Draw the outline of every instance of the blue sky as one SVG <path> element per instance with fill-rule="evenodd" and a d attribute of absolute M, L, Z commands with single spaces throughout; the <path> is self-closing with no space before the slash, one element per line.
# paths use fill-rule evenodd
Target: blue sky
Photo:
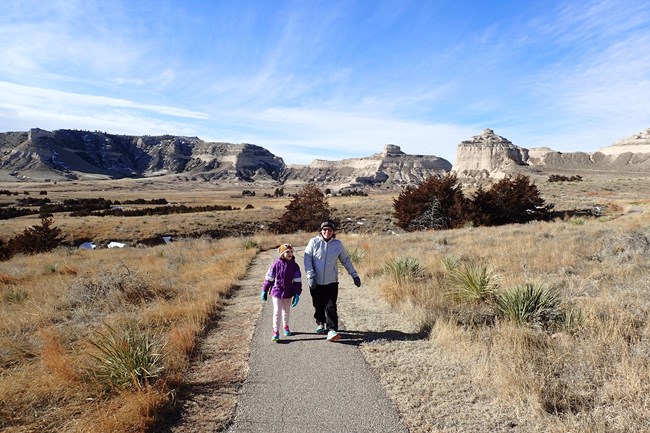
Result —
<path fill-rule="evenodd" d="M 369 156 L 390 143 L 399 145 L 405 153 L 435 155 L 454 162 L 457 144 L 489 127 L 518 146 L 529 148 L 545 146 L 560 151 L 593 151 L 650 127 L 650 3 L 646 0 L 505 0 L 501 1 L 373 0 L 154 0 L 1 0 L 0 17 L 0 131 L 25 131 L 30 128 L 99 130 L 116 134 L 197 136 L 205 140 L 258 144 L 291 163 Z"/>

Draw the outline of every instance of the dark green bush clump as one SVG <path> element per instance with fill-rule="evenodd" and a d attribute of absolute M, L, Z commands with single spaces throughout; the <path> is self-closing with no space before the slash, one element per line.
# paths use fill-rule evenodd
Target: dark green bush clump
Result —
<path fill-rule="evenodd" d="M 441 229 L 456 228 L 471 224 L 478 226 L 490 226 L 550 219 L 553 206 L 545 203 L 535 185 L 531 183 L 528 177 L 520 174 L 513 178 L 507 177 L 497 182 L 488 190 L 480 188 L 471 199 L 465 197 L 455 175 L 448 174 L 442 177 L 432 177 L 416 187 L 410 187 L 403 191 L 394 202 L 394 216 L 397 220 L 398 227 L 410 231 L 430 229 Z"/>
<path fill-rule="evenodd" d="M 429 228 L 454 228 L 463 226 L 467 220 L 467 214 L 468 200 L 464 197 L 461 186 L 457 184 L 457 176 L 453 174 L 448 174 L 442 177 L 432 176 L 417 187 L 407 187 L 393 203 L 394 209 L 393 215 L 397 220 L 398 227 L 411 231 Z M 432 217 L 428 220 L 426 216 Z"/>
<path fill-rule="evenodd" d="M 27 229 L 22 233 L 17 235 L 9 240 L 7 247 L 11 256 L 21 253 L 24 254 L 36 254 L 50 251 L 56 248 L 62 244 L 61 230 L 53 225 L 53 218 L 43 218 L 40 225 L 35 225 Z"/>
<path fill-rule="evenodd" d="M 473 199 L 473 216 L 472 220 L 475 225 L 490 226 L 518 223 L 549 219 L 553 205 L 546 204 L 541 197 L 538 189 L 527 176 L 519 174 L 514 179 L 507 177 L 497 182 L 487 191 L 480 189 L 476 193 Z"/>
<path fill-rule="evenodd" d="M 562 175 L 550 175 L 548 178 L 548 182 L 565 182 L 582 181 L 582 177 L 578 175 L 570 176 L 570 177 Z"/>
<path fill-rule="evenodd" d="M 293 233 L 299 231 L 318 231 L 321 222 L 330 218 L 330 209 L 325 197 L 318 187 L 312 184 L 308 184 L 302 189 L 286 207 L 287 210 L 271 228 L 278 233 Z"/>

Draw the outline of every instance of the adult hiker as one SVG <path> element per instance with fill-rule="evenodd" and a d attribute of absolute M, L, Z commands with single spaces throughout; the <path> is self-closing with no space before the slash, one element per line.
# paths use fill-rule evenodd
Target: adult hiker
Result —
<path fill-rule="evenodd" d="M 338 324 L 337 301 L 339 285 L 338 276 L 338 262 L 340 262 L 352 278 L 357 287 L 361 287 L 361 280 L 348 254 L 343 245 L 335 236 L 336 225 L 332 220 L 321 222 L 319 235 L 310 239 L 304 252 L 304 268 L 315 312 L 314 317 L 317 324 L 316 333 L 321 334 L 327 333 L 327 341 L 336 341 L 341 338 L 338 332 Z"/>

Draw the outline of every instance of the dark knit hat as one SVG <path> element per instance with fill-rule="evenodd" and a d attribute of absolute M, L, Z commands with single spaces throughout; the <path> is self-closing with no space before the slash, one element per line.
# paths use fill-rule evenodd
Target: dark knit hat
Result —
<path fill-rule="evenodd" d="M 323 228 L 330 228 L 333 230 L 337 229 L 335 224 L 332 220 L 328 220 L 321 223 L 320 227 L 321 231 Z"/>

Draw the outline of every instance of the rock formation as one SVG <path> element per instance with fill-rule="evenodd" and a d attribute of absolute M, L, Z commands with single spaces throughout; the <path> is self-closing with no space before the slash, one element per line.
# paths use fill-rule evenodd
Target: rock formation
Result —
<path fill-rule="evenodd" d="M 0 172 L 11 172 L 16 180 L 23 179 L 44 180 L 103 178 L 134 178 L 173 175 L 186 179 L 227 182 L 269 182 L 281 185 L 287 182 L 297 184 L 309 182 L 330 187 L 336 190 L 378 186 L 389 188 L 417 183 L 436 173 L 445 173 L 451 170 L 451 163 L 441 158 L 428 155 L 406 155 L 397 145 L 385 145 L 383 151 L 369 157 L 348 159 L 336 161 L 316 160 L 310 165 L 287 166 L 281 158 L 256 145 L 206 142 L 196 137 L 162 136 L 127 136 L 85 131 L 67 130 L 48 131 L 33 129 L 28 132 L 0 133 Z"/>
<path fill-rule="evenodd" d="M 336 161 L 316 160 L 305 166 L 291 166 L 285 172 L 283 179 L 289 182 L 294 181 L 310 182 L 330 185 L 337 189 L 350 189 L 381 185 L 389 188 L 415 184 L 435 174 L 443 174 L 449 172 L 452 168 L 451 163 L 444 159 L 429 155 L 406 155 L 398 145 L 386 144 L 382 152 L 366 157 L 340 160 Z"/>
<path fill-rule="evenodd" d="M 503 177 L 513 165 L 525 165 L 528 158 L 528 150 L 515 145 L 505 138 L 495 134 L 493 130 L 489 129 L 485 129 L 480 135 L 474 136 L 470 139 L 460 143 L 457 148 L 456 161 L 453 168 L 459 177 L 464 177 L 485 178 L 489 177 L 496 178 Z"/>
<path fill-rule="evenodd" d="M 256 176 L 267 176 L 277 180 L 285 167 L 283 160 L 259 146 L 248 144 L 238 144 L 206 142 L 196 137 L 160 136 L 135 136 L 115 135 L 97 132 L 70 130 L 44 131 L 37 128 L 26 132 L 0 133 L 0 170 L 8 170 L 15 174 L 26 172 L 32 175 L 39 173 L 55 179 L 59 177 L 76 178 L 82 176 L 115 178 L 132 177 L 144 177 L 183 173 L 209 180 L 216 179 L 234 179 L 249 180 Z"/>
<path fill-rule="evenodd" d="M 457 150 L 456 163 L 453 168 L 460 178 L 500 178 L 509 173 L 536 170 L 570 172 L 580 171 L 634 173 L 650 173 L 650 129 L 617 142 L 594 153 L 580 152 L 559 152 L 546 147 L 528 149 L 516 146 L 506 139 L 497 135 L 490 129 L 485 129 L 482 134 L 460 143 Z"/>
<path fill-rule="evenodd" d="M 618 155 L 629 152 L 632 153 L 650 153 L 650 128 L 649 128 L 639 133 L 631 136 L 625 139 L 619 140 L 615 142 L 610 146 L 599 149 L 598 152 L 608 155 Z"/>

